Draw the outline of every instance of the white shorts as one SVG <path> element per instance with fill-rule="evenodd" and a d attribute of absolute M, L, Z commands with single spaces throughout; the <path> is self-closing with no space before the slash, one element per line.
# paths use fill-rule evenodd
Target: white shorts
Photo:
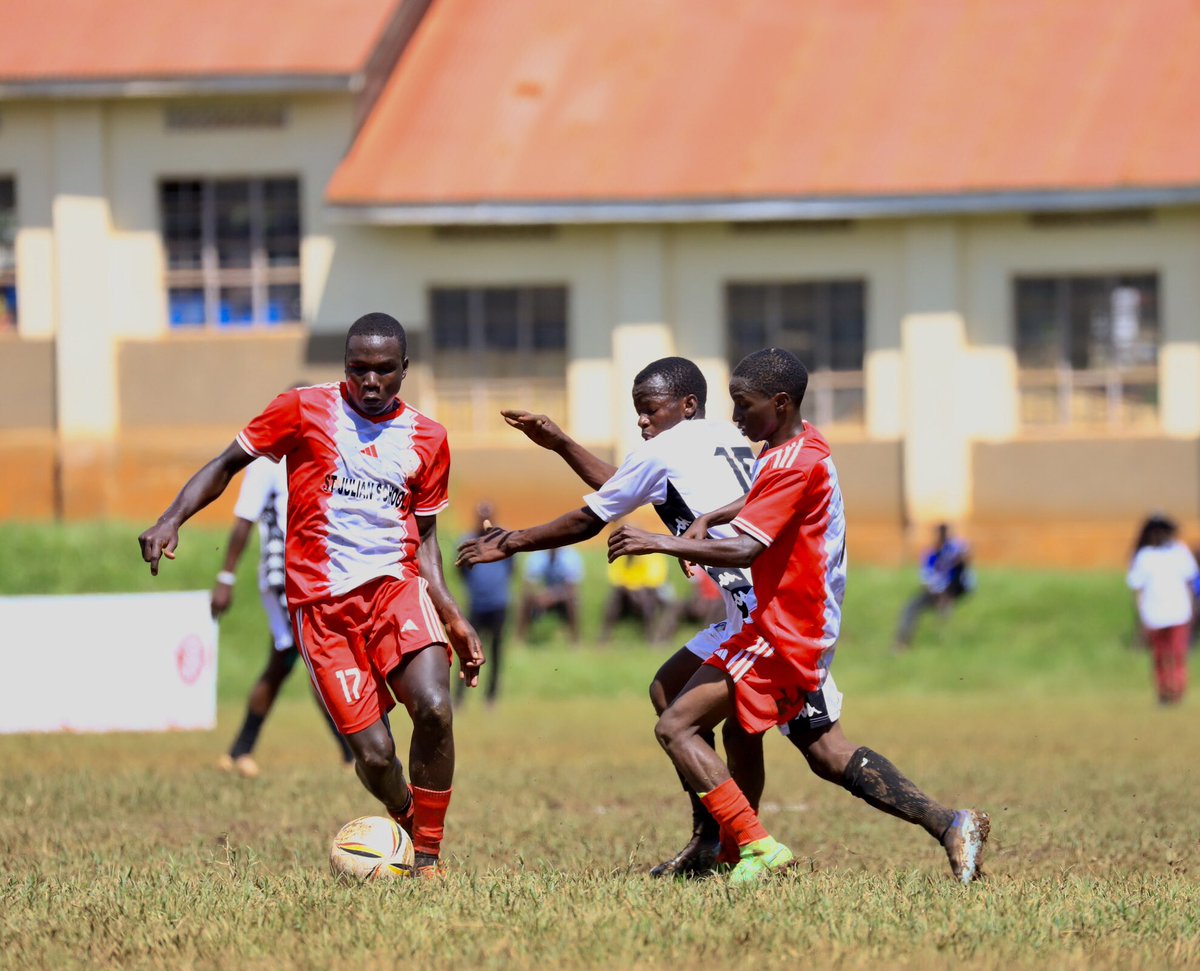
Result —
<path fill-rule="evenodd" d="M 260 595 L 275 650 L 281 652 L 294 649 L 294 636 L 285 596 L 281 591 L 267 587 L 260 587 Z"/>
<path fill-rule="evenodd" d="M 786 737 L 790 737 L 793 731 L 799 732 L 826 727 L 838 721 L 842 710 L 843 695 L 837 687 L 831 672 L 827 672 L 826 679 L 822 687 L 808 694 L 804 709 L 788 723 L 779 726 L 780 732 Z"/>
<path fill-rule="evenodd" d="M 724 620 L 701 630 L 684 645 L 685 649 L 697 657 L 702 661 L 706 661 L 723 642 L 736 631 L 730 629 L 728 620 Z"/>

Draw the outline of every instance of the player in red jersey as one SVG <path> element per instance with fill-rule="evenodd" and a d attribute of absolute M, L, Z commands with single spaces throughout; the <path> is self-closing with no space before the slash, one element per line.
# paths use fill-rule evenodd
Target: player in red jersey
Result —
<path fill-rule="evenodd" d="M 444 429 L 397 397 L 408 368 L 406 334 L 389 314 L 371 313 L 354 322 L 346 337 L 345 382 L 291 390 L 277 397 L 221 454 L 204 466 L 186 484 L 156 524 L 139 536 L 142 554 L 156 576 L 161 556 L 173 560 L 181 524 L 221 495 L 234 475 L 261 454 L 287 463 L 289 489 L 286 561 L 286 592 L 297 644 L 319 695 L 353 751 L 359 778 L 399 823 L 412 833 L 418 874 L 435 876 L 455 765 L 449 681 L 451 646 L 461 659 L 461 678 L 474 687 L 483 658 L 479 639 L 446 588 L 436 533 L 436 515 L 446 507 L 449 455 Z M 385 716 L 394 705 L 393 695 L 406 707 L 413 724 L 409 758 L 412 786 L 407 781 Z"/>
<path fill-rule="evenodd" d="M 699 519 L 685 537 L 660 536 L 623 525 L 610 536 L 609 557 L 661 552 L 711 566 L 753 567 L 758 606 L 747 623 L 711 656 L 659 718 L 655 737 L 725 831 L 735 835 L 741 858 L 729 877 L 732 883 L 750 883 L 793 862 L 792 851 L 767 834 L 752 807 L 704 736 L 723 720 L 734 716 L 746 731 L 760 733 L 775 725 L 786 725 L 804 711 L 809 695 L 826 681 L 838 637 L 845 580 L 845 521 L 840 490 L 827 442 L 799 415 L 808 375 L 802 363 L 791 353 L 773 348 L 751 354 L 736 367 L 730 383 L 734 421 L 748 438 L 767 443 L 756 464 L 754 483 L 745 499 Z M 986 815 L 974 810 L 955 811 L 930 800 L 883 757 L 864 747 L 852 748 L 836 722 L 820 730 L 833 738 L 841 785 L 873 806 L 922 826 L 945 846 L 955 877 L 965 884 L 977 878 L 990 823 Z M 698 539 L 716 522 L 731 522 L 738 534 L 728 539 Z M 791 740 L 804 751 L 818 740 L 796 738 Z"/>

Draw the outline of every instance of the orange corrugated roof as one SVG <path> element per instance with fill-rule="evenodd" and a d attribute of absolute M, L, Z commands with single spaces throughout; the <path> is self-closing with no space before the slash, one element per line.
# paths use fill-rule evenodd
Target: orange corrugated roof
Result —
<path fill-rule="evenodd" d="M 1200 184 L 1200 5 L 1194 0 L 707 0 L 508 0 L 435 0 L 327 192 L 331 203 L 346 205 L 431 204 L 518 201 L 642 200 L 946 193 L 1058 188 L 1083 189 Z"/>
<path fill-rule="evenodd" d="M 0 82 L 198 77 L 232 75 L 350 74 L 363 68 L 398 0 L 111 0 L 0 0 Z"/>

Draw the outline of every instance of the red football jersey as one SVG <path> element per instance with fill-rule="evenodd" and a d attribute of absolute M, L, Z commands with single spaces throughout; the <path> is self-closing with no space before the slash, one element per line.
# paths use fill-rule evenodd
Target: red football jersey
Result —
<path fill-rule="evenodd" d="M 839 632 L 846 575 L 844 506 L 828 443 L 814 427 L 805 422 L 803 435 L 761 453 L 755 468 L 755 478 L 742 511 L 731 525 L 767 546 L 754 562 L 753 571 L 757 605 L 751 619 L 761 636 L 805 673 L 811 691 L 824 682 Z"/>
<path fill-rule="evenodd" d="M 288 470 L 287 563 L 286 595 L 292 605 L 338 597 L 375 578 L 385 576 L 404 578 L 418 574 L 415 558 L 419 540 L 414 516 L 434 515 L 446 508 L 450 459 L 445 428 L 401 401 L 391 412 L 372 418 L 361 414 L 350 404 L 344 383 L 294 389 L 281 394 L 237 436 L 237 442 L 251 455 L 286 461 Z"/>

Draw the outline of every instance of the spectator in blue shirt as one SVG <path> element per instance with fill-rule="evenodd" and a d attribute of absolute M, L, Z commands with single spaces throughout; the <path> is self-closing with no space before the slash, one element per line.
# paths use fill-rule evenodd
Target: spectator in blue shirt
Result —
<path fill-rule="evenodd" d="M 578 588 L 583 578 L 583 564 L 579 553 L 570 546 L 524 552 L 522 601 L 518 626 L 518 637 L 526 640 L 531 623 L 544 613 L 558 613 L 567 623 L 572 644 L 579 644 Z"/>
<path fill-rule="evenodd" d="M 485 645 L 487 663 L 484 669 L 487 675 L 485 698 L 489 706 L 494 704 L 497 696 L 503 638 L 510 598 L 510 585 L 514 561 L 507 559 L 494 562 L 460 566 L 459 570 L 466 586 L 470 622 Z M 484 501 L 477 504 L 475 532 L 461 538 L 459 544 L 477 538 L 493 525 L 494 512 L 490 502 Z M 455 703 L 459 705 L 464 700 L 466 683 L 460 680 L 457 684 Z"/>
<path fill-rule="evenodd" d="M 905 651 L 910 645 L 917 620 L 923 611 L 934 608 L 943 614 L 947 613 L 955 601 L 969 593 L 974 587 L 974 577 L 969 564 L 969 550 L 965 541 L 953 537 L 947 524 L 937 525 L 934 545 L 922 557 L 920 575 L 922 589 L 911 599 L 903 612 L 895 638 L 894 650 Z"/>

